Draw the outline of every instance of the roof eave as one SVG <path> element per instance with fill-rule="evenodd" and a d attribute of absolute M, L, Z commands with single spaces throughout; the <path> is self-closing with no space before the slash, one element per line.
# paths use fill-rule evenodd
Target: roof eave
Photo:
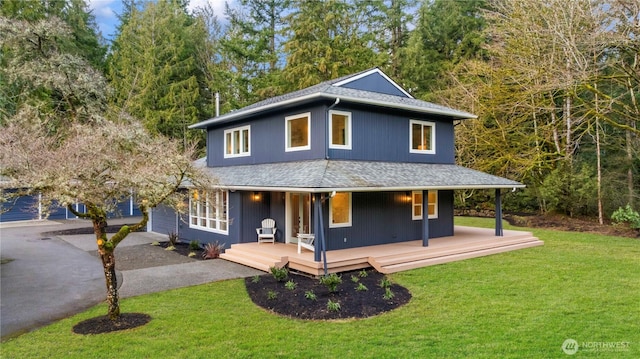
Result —
<path fill-rule="evenodd" d="M 510 189 L 525 188 L 527 185 L 519 184 L 482 185 L 456 185 L 434 186 L 425 187 L 417 186 L 383 187 L 324 187 L 318 188 L 296 187 L 278 187 L 256 186 L 227 186 L 220 184 L 213 186 L 216 188 L 225 189 L 233 191 L 258 191 L 281 192 L 302 192 L 317 193 L 344 192 L 397 192 L 423 190 L 455 190 L 478 189 Z"/>
<path fill-rule="evenodd" d="M 421 113 L 449 116 L 459 119 L 474 119 L 478 116 L 469 113 L 448 109 L 428 108 L 392 102 L 347 96 L 342 96 L 320 92 L 314 93 L 270 104 L 243 111 L 231 112 L 225 115 L 209 119 L 189 126 L 188 129 L 205 129 L 211 125 L 224 123 L 235 119 L 239 117 L 247 116 L 284 106 L 321 98 L 333 100 L 338 98 L 342 101 L 399 109 L 413 111 Z"/>
<path fill-rule="evenodd" d="M 346 96 L 341 96 L 323 93 L 319 94 L 326 98 L 333 99 L 340 98 L 341 101 L 346 101 L 356 103 L 399 109 L 413 111 L 421 113 L 447 116 L 454 117 L 458 119 L 476 119 L 477 116 L 466 112 L 449 109 L 428 108 L 386 101 L 376 100 L 365 98 Z"/>

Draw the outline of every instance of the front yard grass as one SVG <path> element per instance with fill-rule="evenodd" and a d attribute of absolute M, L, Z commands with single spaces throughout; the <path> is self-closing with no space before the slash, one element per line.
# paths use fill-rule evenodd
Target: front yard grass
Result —
<path fill-rule="evenodd" d="M 72 333 L 72 327 L 78 322 L 107 312 L 104 305 L 3 343 L 0 352 L 1 358 L 239 358 L 282 357 L 311 358 L 468 358 L 565 358 L 561 345 L 567 339 L 575 339 L 581 347 L 575 357 L 640 358 L 640 240 L 636 239 L 533 229 L 534 234 L 545 242 L 544 246 L 392 274 L 391 280 L 408 288 L 414 296 L 410 303 L 389 313 L 362 320 L 327 321 L 307 321 L 282 318 L 260 309 L 247 296 L 243 280 L 231 280 L 126 299 L 121 302 L 123 311 L 148 313 L 154 318 L 148 325 L 133 330 L 97 335 L 83 336 Z M 456 224 L 491 227 L 493 221 L 457 217 Z"/>

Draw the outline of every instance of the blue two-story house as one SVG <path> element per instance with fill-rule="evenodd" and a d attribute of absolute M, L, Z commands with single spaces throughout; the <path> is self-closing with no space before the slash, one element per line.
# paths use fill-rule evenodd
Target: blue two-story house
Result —
<path fill-rule="evenodd" d="M 273 218 L 276 224 L 276 244 L 297 244 L 302 233 L 314 238 L 310 247 L 315 262 L 321 262 L 328 251 L 421 240 L 422 246 L 429 246 L 429 239 L 454 235 L 454 191 L 458 189 L 496 189 L 496 205 L 500 216 L 500 190 L 524 187 L 521 183 L 455 165 L 454 126 L 456 122 L 476 118 L 472 114 L 416 99 L 381 71 L 375 68 L 260 102 L 196 124 L 190 128 L 207 130 L 207 157 L 199 161 L 217 181 L 217 188 L 207 193 L 190 192 L 189 214 L 181 216 L 159 207 L 152 211 L 150 230 L 160 233 L 177 232 L 181 239 L 223 243 L 228 249 L 232 244 L 257 243 L 256 229 L 264 218 Z M 502 230 L 498 216 L 495 234 L 501 236 Z M 263 251 L 271 244 L 260 244 Z"/>

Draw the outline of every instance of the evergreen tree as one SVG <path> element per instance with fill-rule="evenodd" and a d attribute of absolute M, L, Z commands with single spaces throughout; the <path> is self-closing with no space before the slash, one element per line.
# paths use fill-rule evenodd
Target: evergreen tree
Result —
<path fill-rule="evenodd" d="M 206 35 L 193 16 L 189 15 L 184 4 L 177 1 L 163 0 L 156 2 L 147 2 L 140 11 L 133 5 L 126 16 L 127 22 L 120 29 L 114 42 L 113 53 L 109 61 L 109 78 L 116 92 L 116 104 L 124 110 L 141 119 L 147 128 L 154 133 L 160 133 L 173 138 L 181 139 L 184 144 L 199 133 L 187 130 L 188 125 L 195 123 L 206 117 L 201 92 L 204 82 L 202 73 L 197 65 L 196 49 L 203 46 Z"/>
<path fill-rule="evenodd" d="M 352 3 L 338 0 L 316 1 L 308 1 L 300 0 L 295 2 L 295 9 L 288 17 L 289 29 L 291 36 L 285 44 L 285 49 L 287 56 L 284 76 L 287 81 L 288 90 L 295 90 L 362 70 L 377 65 L 377 55 L 368 42 L 359 21 L 361 9 Z"/>
<path fill-rule="evenodd" d="M 402 70 L 403 77 L 407 83 L 408 89 L 418 97 L 432 100 L 434 92 L 449 86 L 446 73 L 462 60 L 471 59 L 483 56 L 482 45 L 486 42 L 482 32 L 485 26 L 485 21 L 481 13 L 485 5 L 485 0 L 436 0 L 423 2 L 419 10 L 416 26 L 411 35 L 403 55 L 406 65 Z"/>
<path fill-rule="evenodd" d="M 236 70 L 236 77 L 240 76 L 244 79 L 246 102 L 253 102 L 277 95 L 282 93 L 281 75 L 282 65 L 282 38 L 285 26 L 284 14 L 288 11 L 291 0 L 241 0 L 238 8 L 231 8 L 227 3 L 226 12 L 229 19 L 229 24 L 226 36 L 222 43 L 224 56 L 227 60 Z M 235 82 L 242 85 L 239 81 Z"/>

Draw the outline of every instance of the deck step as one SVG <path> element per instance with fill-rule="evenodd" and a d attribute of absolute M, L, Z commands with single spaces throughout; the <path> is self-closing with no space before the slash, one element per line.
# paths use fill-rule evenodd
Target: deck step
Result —
<path fill-rule="evenodd" d="M 220 258 L 245 265 L 257 269 L 268 272 L 270 268 L 275 266 L 279 268 L 284 267 L 287 263 L 287 258 L 257 254 L 250 251 L 244 251 L 232 248 L 226 250 L 225 253 L 221 254 Z"/>
<path fill-rule="evenodd" d="M 383 266 L 387 266 L 395 264 L 445 256 L 474 251 L 501 247 L 526 243 L 533 241 L 537 241 L 537 239 L 531 235 L 530 236 L 496 240 L 495 238 L 490 240 L 476 242 L 472 244 L 467 244 L 456 246 L 449 246 L 444 250 L 435 250 L 430 247 L 423 247 L 413 252 L 394 255 L 376 257 L 376 262 Z"/>
<path fill-rule="evenodd" d="M 370 262 L 374 268 L 380 272 L 386 274 L 440 264 L 456 261 L 484 256 L 511 251 L 543 245 L 543 242 L 534 237 L 530 237 L 532 238 L 528 241 L 495 247 L 474 250 L 472 251 L 460 251 L 455 253 L 422 259 L 402 262 L 398 262 L 394 264 L 380 265 L 375 258 L 371 258 Z"/>
<path fill-rule="evenodd" d="M 339 273 L 371 267 L 367 258 L 361 258 L 352 260 L 328 263 L 327 268 L 328 273 Z M 324 266 L 322 262 L 317 263 L 315 262 L 294 260 L 293 258 L 290 258 L 289 264 L 289 268 L 317 276 L 324 275 Z"/>

